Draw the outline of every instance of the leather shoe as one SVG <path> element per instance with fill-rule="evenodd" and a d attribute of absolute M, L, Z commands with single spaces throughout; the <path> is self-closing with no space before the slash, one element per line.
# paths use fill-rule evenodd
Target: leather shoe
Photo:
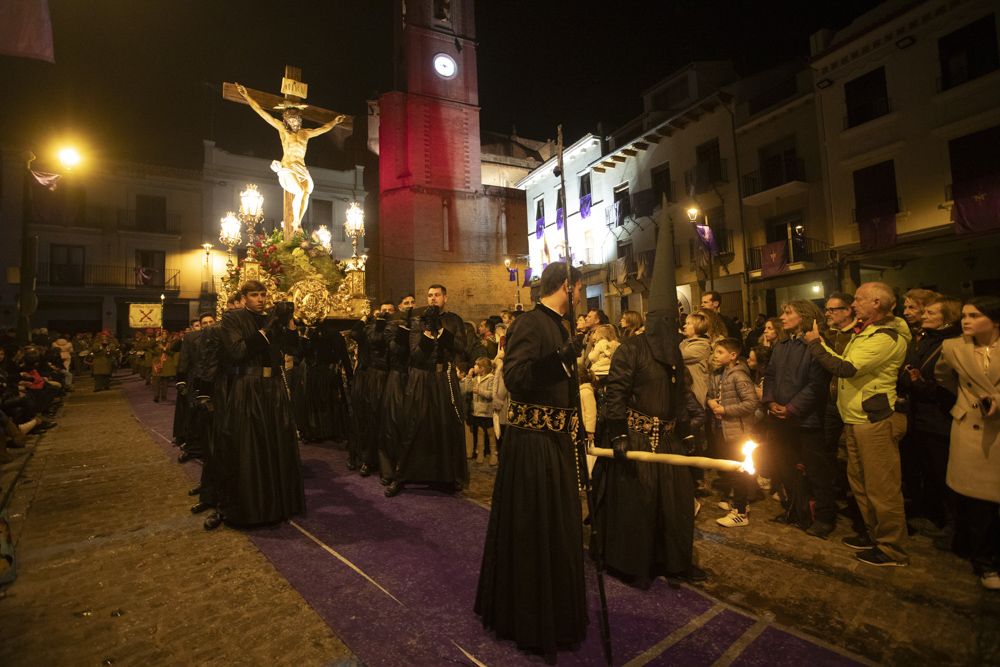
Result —
<path fill-rule="evenodd" d="M 195 457 L 187 451 L 183 451 L 177 456 L 178 463 L 185 463 L 193 459 Z"/>
<path fill-rule="evenodd" d="M 206 518 L 203 525 L 205 530 L 210 531 L 219 527 L 223 522 L 223 516 L 217 511 L 215 511 Z"/>
<path fill-rule="evenodd" d="M 191 514 L 198 514 L 203 512 L 213 507 L 211 504 L 204 502 L 198 502 L 190 507 Z"/>
<path fill-rule="evenodd" d="M 196 496 L 200 494 L 202 489 L 201 490 L 201 486 L 196 486 L 189 490 L 188 493 L 189 496 Z"/>
<path fill-rule="evenodd" d="M 392 481 L 386 488 L 384 492 L 385 497 L 390 498 L 395 496 L 399 494 L 403 489 L 403 483 L 396 481 Z"/>
<path fill-rule="evenodd" d="M 372 469 L 370 465 L 366 463 L 360 467 L 359 473 L 361 477 L 369 477 L 372 473 Z"/>
<path fill-rule="evenodd" d="M 828 523 L 820 521 L 814 521 L 805 531 L 808 535 L 824 539 L 832 533 L 834 529 L 834 526 Z"/>
<path fill-rule="evenodd" d="M 383 486 L 388 486 L 392 484 L 392 479 L 387 477 L 380 477 L 380 484 Z"/>

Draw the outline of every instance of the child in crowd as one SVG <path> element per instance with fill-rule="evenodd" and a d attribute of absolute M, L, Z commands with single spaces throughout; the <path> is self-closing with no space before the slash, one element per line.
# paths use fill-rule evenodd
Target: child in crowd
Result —
<path fill-rule="evenodd" d="M 578 366 L 578 375 L 580 390 L 580 396 L 582 416 L 582 424 L 585 430 L 588 444 L 594 444 L 598 418 L 596 397 L 590 376 L 584 368 Z M 597 458 L 588 454 L 587 460 L 588 469 L 591 473 Z"/>
<path fill-rule="evenodd" d="M 742 460 L 742 445 L 752 434 L 755 413 L 759 403 L 749 369 L 739 357 L 741 347 L 739 341 L 731 338 L 723 338 L 713 345 L 713 359 L 715 370 L 710 377 L 708 396 L 706 404 L 713 414 L 715 423 L 712 433 L 717 440 L 716 449 L 727 459 Z M 755 480 L 742 472 L 729 473 L 733 496 L 731 501 L 720 503 L 720 507 L 730 510 L 727 515 L 716 520 L 721 526 L 734 527 L 749 525 L 748 505 L 755 486 Z"/>
<path fill-rule="evenodd" d="M 606 378 L 610 369 L 611 358 L 620 345 L 615 328 L 609 324 L 604 324 L 596 327 L 591 337 L 592 348 L 588 355 L 589 369 L 594 378 L 600 381 Z"/>
<path fill-rule="evenodd" d="M 491 466 L 497 464 L 496 452 L 490 449 L 490 432 L 493 427 L 494 366 L 492 361 L 485 357 L 479 357 L 463 381 L 463 391 L 470 393 L 472 401 L 471 419 L 472 445 L 472 457 L 479 463 L 483 463 L 487 456 Z M 483 445 L 481 451 L 478 447 L 478 435 L 481 430 L 483 437 Z"/>

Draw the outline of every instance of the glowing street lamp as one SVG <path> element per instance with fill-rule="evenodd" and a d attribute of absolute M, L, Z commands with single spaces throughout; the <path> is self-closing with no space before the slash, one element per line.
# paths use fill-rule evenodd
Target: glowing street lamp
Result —
<path fill-rule="evenodd" d="M 208 264 L 210 260 L 210 252 L 213 247 L 213 243 L 206 242 L 201 246 L 205 252 L 205 263 Z"/>
<path fill-rule="evenodd" d="M 686 213 L 690 221 L 695 228 L 695 232 L 704 245 L 705 241 L 698 232 L 697 225 L 698 218 L 703 214 L 699 208 L 692 206 L 687 209 Z M 708 248 L 707 252 L 708 258 L 708 279 L 709 289 L 714 289 L 714 262 L 712 249 Z M 704 226 L 710 230 L 707 211 L 704 215 Z"/>
<path fill-rule="evenodd" d="M 61 166 L 66 170 L 71 170 L 77 166 L 82 162 L 82 156 L 76 148 L 72 147 L 63 147 L 57 151 L 57 158 Z"/>

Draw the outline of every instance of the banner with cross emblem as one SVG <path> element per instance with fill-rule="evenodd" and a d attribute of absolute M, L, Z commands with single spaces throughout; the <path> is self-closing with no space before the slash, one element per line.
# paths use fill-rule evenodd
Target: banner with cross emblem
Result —
<path fill-rule="evenodd" d="M 152 303 L 146 304 L 134 303 L 129 305 L 129 326 L 136 329 L 157 328 L 162 328 L 162 305 L 158 303 Z"/>

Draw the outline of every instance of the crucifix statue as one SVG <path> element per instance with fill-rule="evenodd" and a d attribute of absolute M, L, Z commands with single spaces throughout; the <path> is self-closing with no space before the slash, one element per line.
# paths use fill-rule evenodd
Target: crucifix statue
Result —
<path fill-rule="evenodd" d="M 273 161 L 271 167 L 284 191 L 283 226 L 284 239 L 288 240 L 301 225 L 314 184 L 304 162 L 308 140 L 325 133 L 338 126 L 351 130 L 353 121 L 349 116 L 303 103 L 307 95 L 307 84 L 301 81 L 301 70 L 296 67 L 286 66 L 281 88 L 283 97 L 247 88 L 237 83 L 223 83 L 223 97 L 228 100 L 247 104 L 260 116 L 278 131 L 283 150 L 282 159 Z M 321 123 L 319 127 L 307 129 L 302 126 L 303 119 Z M 281 112 L 281 120 L 277 119 L 268 109 Z"/>

